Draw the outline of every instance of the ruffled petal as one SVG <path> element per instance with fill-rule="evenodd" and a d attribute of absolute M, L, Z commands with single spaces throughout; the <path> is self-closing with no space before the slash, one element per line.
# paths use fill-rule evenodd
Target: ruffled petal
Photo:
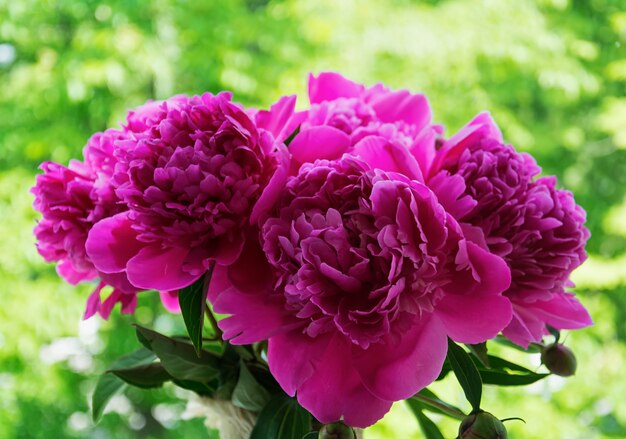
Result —
<path fill-rule="evenodd" d="M 400 173 L 413 180 L 423 182 L 423 177 L 418 163 L 408 149 L 391 142 L 384 138 L 379 136 L 368 136 L 357 143 L 354 147 L 354 154 L 374 168 L 380 169 L 384 171 Z"/>
<path fill-rule="evenodd" d="M 346 98 L 357 97 L 365 91 L 365 87 L 347 79 L 337 73 L 331 72 L 323 72 L 316 76 L 309 74 L 308 89 L 309 99 L 311 104 L 321 103 L 319 102 L 334 100 L 342 97 Z"/>
<path fill-rule="evenodd" d="M 255 120 L 257 127 L 268 131 L 280 142 L 284 141 L 291 133 L 285 132 L 288 126 L 290 126 L 290 121 L 294 114 L 296 99 L 295 95 L 283 96 L 267 110 L 262 110 L 256 113 Z"/>
<path fill-rule="evenodd" d="M 406 90 L 399 90 L 397 91 L 378 94 L 370 103 L 381 121 L 387 123 L 400 122 L 404 122 L 419 128 L 426 126 L 431 121 L 432 115 L 430 107 L 427 98 L 421 94 L 413 94 Z"/>
<path fill-rule="evenodd" d="M 208 297 L 212 304 L 215 312 L 222 314 L 230 314 L 230 316 L 219 321 L 219 327 L 223 332 L 224 338 L 235 344 L 249 344 L 264 340 L 282 332 L 289 331 L 302 323 L 289 315 L 284 308 L 284 300 L 279 294 L 273 294 L 270 289 L 255 293 L 241 291 L 235 287 L 229 277 L 229 268 L 219 265 L 215 267 L 209 287 Z"/>
<path fill-rule="evenodd" d="M 354 366 L 358 371 L 364 384 L 373 394 L 382 399 L 394 401 L 408 398 L 433 382 L 441 371 L 447 352 L 447 335 L 444 327 L 438 318 L 426 314 L 398 337 L 389 334 L 382 342 L 371 346 L 366 350 L 361 350 L 355 357 Z"/>
<path fill-rule="evenodd" d="M 392 402 L 381 399 L 369 392 L 364 386 L 359 375 L 356 371 L 351 353 L 351 343 L 342 335 L 337 333 L 332 336 L 327 336 L 329 339 L 323 352 L 320 347 L 302 352 L 309 362 L 316 361 L 311 376 L 299 386 L 296 395 L 300 404 L 309 411 L 322 423 L 330 423 L 343 419 L 346 424 L 354 427 L 365 428 L 380 420 L 391 408 Z M 296 339 L 296 345 L 300 342 Z"/>
<path fill-rule="evenodd" d="M 86 250 L 89 257 L 98 270 L 105 273 L 116 273 L 124 271 L 129 260 L 132 258 L 143 248 L 144 244 L 136 240 L 137 234 L 132 227 L 132 222 L 128 216 L 128 212 L 124 212 L 102 220 L 95 224 L 89 233 L 86 243 Z"/>
<path fill-rule="evenodd" d="M 494 337 L 510 323 L 512 316 L 512 307 L 508 298 L 497 295 L 476 295 L 472 294 L 462 295 L 448 294 L 437 304 L 434 313 L 441 321 L 449 337 L 458 342 L 474 344 L 483 342 Z"/>
<path fill-rule="evenodd" d="M 164 291 L 175 290 L 186 287 L 198 279 L 202 274 L 193 274 L 182 270 L 182 268 L 188 253 L 187 249 L 179 248 L 175 247 L 163 249 L 157 246 L 148 246 L 139 251 L 140 252 L 128 261 L 127 268 L 128 278 L 131 283 L 137 287 L 143 289 L 152 289 Z"/>
<path fill-rule="evenodd" d="M 304 129 L 294 138 L 289 147 L 291 153 L 294 160 L 299 163 L 313 162 L 318 159 L 328 159 L 330 160 L 339 158 L 342 154 L 348 150 L 351 145 L 350 138 L 346 133 L 336 128 L 329 126 L 314 126 L 309 128 Z"/>

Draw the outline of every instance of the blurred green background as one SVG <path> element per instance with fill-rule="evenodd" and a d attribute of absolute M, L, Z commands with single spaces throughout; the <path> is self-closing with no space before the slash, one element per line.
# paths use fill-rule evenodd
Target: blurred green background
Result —
<path fill-rule="evenodd" d="M 136 316 L 79 322 L 90 286 L 71 287 L 58 280 L 52 265 L 46 265 L 36 253 L 31 232 L 36 217 L 29 192 L 40 161 L 53 160 L 63 163 L 78 155 L 90 134 L 118 124 L 129 107 L 175 94 L 231 89 L 241 103 L 263 106 L 285 93 L 296 91 L 304 97 L 308 71 L 335 70 L 366 84 L 382 81 L 393 87 L 425 92 L 431 100 L 436 120 L 446 124 L 450 134 L 480 110 L 489 109 L 502 127 L 507 141 L 535 155 L 546 174 L 556 174 L 588 212 L 590 260 L 574 274 L 579 296 L 592 313 L 596 326 L 569 335 L 567 341 L 579 358 L 579 375 L 566 381 L 555 377 L 526 388 L 487 389 L 483 405 L 500 417 L 520 416 L 528 423 L 509 422 L 511 438 L 626 438 L 626 83 L 626 5 L 623 0 L 453 0 L 321 1 L 85 0 L 0 0 L 0 438 L 172 438 L 211 437 L 200 420 L 179 420 L 185 404 L 173 387 L 150 391 L 132 391 L 116 398 L 99 426 L 90 422 L 88 401 L 98 375 L 115 357 L 136 347 L 131 322 L 136 321 L 170 333 L 181 329 L 180 317 L 163 315 L 155 295 L 143 293 Z M 415 421 L 403 404 L 397 404 L 387 418 L 366 433 L 367 439 L 420 437 Z M 467 408 L 457 383 L 448 379 L 434 387 L 456 404 Z M 536 369 L 540 360 L 513 351 L 505 353 Z M 446 437 L 455 436 L 455 422 L 441 421 Z"/>

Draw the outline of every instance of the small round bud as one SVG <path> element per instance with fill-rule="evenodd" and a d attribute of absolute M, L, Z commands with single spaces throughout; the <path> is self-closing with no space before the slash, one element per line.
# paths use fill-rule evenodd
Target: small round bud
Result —
<path fill-rule="evenodd" d="M 324 425 L 321 429 L 319 433 L 319 439 L 356 439 L 356 435 L 353 429 L 341 422 L 336 423 Z"/>
<path fill-rule="evenodd" d="M 458 439 L 508 439 L 508 435 L 506 429 L 501 421 L 490 413 L 481 411 L 468 415 L 464 420 L 463 420 L 459 428 Z"/>
<path fill-rule="evenodd" d="M 553 374 L 565 377 L 571 376 L 575 374 L 577 366 L 577 361 L 574 354 L 571 349 L 562 344 L 555 343 L 546 347 L 543 351 L 541 357 L 542 362 Z"/>

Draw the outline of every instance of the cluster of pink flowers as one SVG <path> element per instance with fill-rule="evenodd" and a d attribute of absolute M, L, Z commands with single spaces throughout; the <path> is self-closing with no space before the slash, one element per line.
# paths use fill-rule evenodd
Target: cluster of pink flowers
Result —
<path fill-rule="evenodd" d="M 533 158 L 504 143 L 499 129 L 489 115 L 483 112 L 453 136 L 445 137 L 442 126 L 434 124 L 426 96 L 377 85 L 367 88 L 332 72 L 309 77 L 309 107 L 296 112 L 294 96 L 283 97 L 268 110 L 247 109 L 233 102 L 229 93 L 182 96 L 148 104 L 130 113 L 123 128 L 93 135 L 84 151 L 84 161 L 65 166 L 46 162 L 34 188 L 35 206 L 44 216 L 35 228 L 39 251 L 47 261 L 58 261 L 58 273 L 70 283 L 100 279 L 87 304 L 86 318 L 98 312 L 106 318 L 117 301 L 125 312 L 133 312 L 138 291 L 159 290 L 168 308 L 176 309 L 176 293 L 214 269 L 207 297 L 217 313 L 229 315 L 218 323 L 232 344 L 250 344 L 268 339 L 269 369 L 287 394 L 292 395 L 322 423 L 344 420 L 348 425 L 366 427 L 385 415 L 393 402 L 410 397 L 436 379 L 445 360 L 448 338 L 461 343 L 481 343 L 501 333 L 522 347 L 541 339 L 550 327 L 573 330 L 592 324 L 587 312 L 567 288 L 571 271 L 585 261 L 585 214 L 569 192 L 557 188 L 554 177 L 538 177 L 540 170 Z M 111 295 L 101 302 L 101 289 L 113 286 Z"/>

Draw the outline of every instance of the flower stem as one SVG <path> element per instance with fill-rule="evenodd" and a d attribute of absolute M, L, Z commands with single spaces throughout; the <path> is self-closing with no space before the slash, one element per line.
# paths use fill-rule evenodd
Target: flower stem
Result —
<path fill-rule="evenodd" d="M 214 334 L 215 334 L 215 338 L 221 342 L 223 342 L 223 333 L 219 327 L 216 319 L 213 313 L 208 304 L 207 304 L 206 308 L 205 313 L 208 318 L 213 330 Z"/>
<path fill-rule="evenodd" d="M 435 400 L 423 395 L 418 393 L 412 397 L 412 398 L 417 400 L 451 417 L 455 418 L 459 420 L 462 420 L 467 416 L 459 410 L 448 405 L 441 401 Z"/>

